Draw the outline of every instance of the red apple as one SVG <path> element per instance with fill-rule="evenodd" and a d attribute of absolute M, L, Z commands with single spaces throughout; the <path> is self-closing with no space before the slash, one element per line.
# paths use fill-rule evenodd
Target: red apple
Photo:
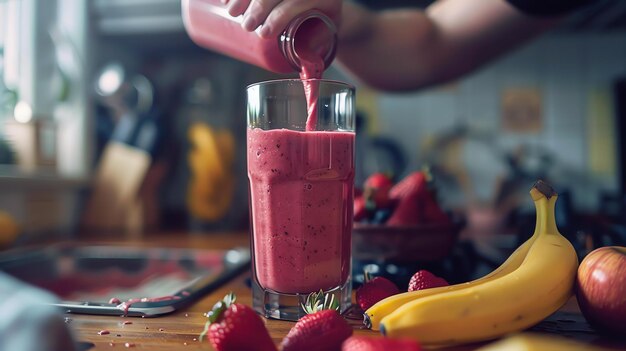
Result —
<path fill-rule="evenodd" d="M 626 331 L 626 247 L 611 246 L 598 248 L 587 255 L 580 264 L 577 277 L 576 294 L 581 311 L 590 324 L 599 331 L 624 335 Z"/>

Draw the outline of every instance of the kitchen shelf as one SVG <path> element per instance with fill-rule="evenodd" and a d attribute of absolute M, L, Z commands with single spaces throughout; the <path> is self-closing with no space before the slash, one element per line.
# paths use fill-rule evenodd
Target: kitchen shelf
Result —
<path fill-rule="evenodd" d="M 20 170 L 16 166 L 0 165 L 0 190 L 5 191 L 20 191 L 26 189 L 44 189 L 67 190 L 77 190 L 88 187 L 90 183 L 89 177 L 70 177 L 61 175 L 55 172 L 42 170 L 27 172 Z"/>
<path fill-rule="evenodd" d="M 184 29 L 181 12 L 181 5 L 180 0 L 95 0 L 92 7 L 91 16 L 96 24 L 96 29 L 100 34 L 111 35 L 144 34 L 167 33 L 183 33 Z"/>

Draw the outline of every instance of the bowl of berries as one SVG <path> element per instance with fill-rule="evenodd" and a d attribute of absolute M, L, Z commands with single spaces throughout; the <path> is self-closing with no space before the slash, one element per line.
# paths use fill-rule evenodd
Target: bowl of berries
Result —
<path fill-rule="evenodd" d="M 354 206 L 353 247 L 353 257 L 358 260 L 381 260 L 401 262 L 432 261 L 443 259 L 450 253 L 464 224 L 461 219 L 445 212 L 437 202 L 429 173 L 425 171 L 416 171 L 394 184 L 390 177 L 382 173 L 372 174 L 365 182 L 362 193 L 355 195 Z"/>

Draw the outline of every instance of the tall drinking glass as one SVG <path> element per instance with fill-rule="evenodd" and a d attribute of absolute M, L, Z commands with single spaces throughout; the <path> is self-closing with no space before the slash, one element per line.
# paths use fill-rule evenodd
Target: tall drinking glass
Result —
<path fill-rule="evenodd" d="M 323 291 L 332 294 L 339 302 L 342 313 L 351 305 L 351 236 L 353 205 L 353 197 L 355 126 L 354 88 L 344 83 L 325 80 L 303 81 L 296 78 L 251 84 L 247 90 L 248 105 L 247 118 L 247 161 L 250 192 L 251 228 L 252 237 L 253 305 L 256 311 L 269 318 L 296 320 L 305 314 L 301 307 L 309 293 Z M 319 86 L 319 94 L 307 102 L 304 86 Z M 316 122 L 307 130 L 308 106 L 317 103 L 313 118 Z"/>

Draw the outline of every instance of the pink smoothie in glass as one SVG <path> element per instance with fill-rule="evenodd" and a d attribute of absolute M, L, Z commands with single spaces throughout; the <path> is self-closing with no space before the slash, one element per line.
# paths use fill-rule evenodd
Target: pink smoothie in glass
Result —
<path fill-rule="evenodd" d="M 285 129 L 265 130 L 254 128 L 247 131 L 248 172 L 250 183 L 250 199 L 253 213 L 252 220 L 255 275 L 261 287 L 282 293 L 304 293 L 335 288 L 345 283 L 350 272 L 350 265 L 354 163 L 354 146 L 355 134 L 351 132 L 294 131 Z"/>

